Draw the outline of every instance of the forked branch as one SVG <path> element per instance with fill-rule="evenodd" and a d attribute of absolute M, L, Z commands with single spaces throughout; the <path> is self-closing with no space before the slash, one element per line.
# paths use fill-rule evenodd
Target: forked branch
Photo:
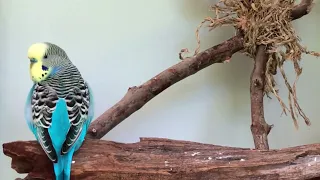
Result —
<path fill-rule="evenodd" d="M 220 44 L 210 48 L 202 52 L 191 58 L 187 58 L 175 65 L 162 72 L 142 85 L 129 88 L 129 89 L 125 96 L 117 103 L 105 112 L 94 121 L 92 123 L 89 129 L 87 137 L 99 139 L 101 138 L 112 129 L 132 114 L 144 106 L 145 104 L 167 88 L 185 78 L 196 73 L 201 70 L 215 63 L 220 63 L 230 59 L 233 54 L 243 49 L 244 45 L 243 37 L 239 34 L 238 35 Z M 292 12 L 292 19 L 297 19 L 307 14 L 311 8 L 312 0 L 303 0 L 300 4 L 295 7 Z"/>

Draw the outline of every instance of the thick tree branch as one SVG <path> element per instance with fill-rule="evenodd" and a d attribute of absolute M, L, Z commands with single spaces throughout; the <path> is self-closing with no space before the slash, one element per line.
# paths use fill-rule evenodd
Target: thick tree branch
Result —
<path fill-rule="evenodd" d="M 271 126 L 267 124 L 264 118 L 264 107 L 263 102 L 265 82 L 265 77 L 266 67 L 268 59 L 266 52 L 266 46 L 260 45 L 257 49 L 257 53 L 255 59 L 254 68 L 251 75 L 250 89 L 251 103 L 251 120 L 252 118 L 251 130 L 253 137 L 256 150 L 257 149 L 268 150 L 269 148 L 268 141 L 267 137 L 271 129 Z"/>
<path fill-rule="evenodd" d="M 97 139 L 101 138 L 118 124 L 145 105 L 149 101 L 157 95 L 172 85 L 189 76 L 215 63 L 220 63 L 231 57 L 236 52 L 243 49 L 243 39 L 239 33 L 238 35 L 220 44 L 208 49 L 194 57 L 186 59 L 162 72 L 142 85 L 130 88 L 124 97 L 116 104 L 105 112 L 94 121 L 92 123 L 89 129 L 87 137 Z M 310 12 L 312 0 L 303 0 L 300 4 L 296 6 L 292 12 L 292 18 L 297 19 L 305 15 Z"/>
<path fill-rule="evenodd" d="M 94 121 L 91 125 L 88 133 L 88 137 L 95 138 L 102 138 L 105 134 L 122 121 L 136 111 L 145 105 L 149 101 L 157 95 L 172 85 L 189 76 L 194 74 L 204 68 L 215 63 L 221 63 L 230 58 L 236 52 L 243 49 L 243 41 L 242 36 L 238 35 L 218 45 L 208 49 L 191 58 L 187 58 L 175 65 L 162 72 L 156 76 L 145 83 L 137 87 L 130 87 L 126 95 L 116 104 L 104 113 Z"/>
<path fill-rule="evenodd" d="M 180 141 L 156 138 L 141 138 L 140 142 L 129 144 L 125 144 L 100 140 L 86 140 L 79 152 L 74 155 L 72 167 L 71 179 L 84 180 L 104 180 L 109 179 L 142 180 L 211 180 L 215 179 L 224 180 L 231 180 L 236 179 L 251 180 L 255 179 L 266 180 L 273 180 L 284 179 L 291 180 L 299 180 L 315 178 L 320 178 L 320 144 L 314 144 L 278 150 L 263 151 L 211 145 L 185 141 Z M 3 145 L 4 154 L 12 158 L 12 168 L 19 173 L 28 173 L 27 179 L 48 180 L 53 179 L 53 170 L 52 165 L 38 143 L 35 141 L 19 142 L 8 143 Z"/>

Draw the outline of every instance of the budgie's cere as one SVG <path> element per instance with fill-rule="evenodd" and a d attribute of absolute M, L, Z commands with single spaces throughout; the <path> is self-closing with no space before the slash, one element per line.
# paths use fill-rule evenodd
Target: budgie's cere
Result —
<path fill-rule="evenodd" d="M 88 85 L 83 79 L 79 71 L 72 63 L 63 49 L 51 43 L 37 43 L 30 46 L 28 53 L 28 57 L 30 61 L 30 74 L 31 78 L 34 83 L 28 95 L 25 110 L 25 115 L 30 129 L 33 133 L 47 155 L 54 164 L 54 169 L 57 180 L 70 180 L 71 165 L 73 153 L 79 149 L 83 142 L 88 127 L 93 117 L 93 102 L 92 93 Z"/>

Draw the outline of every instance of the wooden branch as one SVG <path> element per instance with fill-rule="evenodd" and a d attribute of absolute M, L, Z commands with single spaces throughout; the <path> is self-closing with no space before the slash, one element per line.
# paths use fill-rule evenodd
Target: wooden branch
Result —
<path fill-rule="evenodd" d="M 238 35 L 220 44 L 208 49 L 194 57 L 186 59 L 162 72 L 145 83 L 137 87 L 135 86 L 130 88 L 124 97 L 117 103 L 105 112 L 94 121 L 92 123 L 89 129 L 87 137 L 90 138 L 100 139 L 113 128 L 136 111 L 143 107 L 145 104 L 157 95 L 172 85 L 189 76 L 194 74 L 203 69 L 215 63 L 220 63 L 230 58 L 235 53 L 243 49 L 243 39 L 240 33 Z M 300 4 L 296 6 L 292 12 L 292 19 L 297 19 L 309 13 L 312 6 L 312 0 L 303 0 Z"/>
<path fill-rule="evenodd" d="M 254 141 L 255 147 L 257 149 L 268 150 L 269 148 L 268 139 L 268 135 L 273 127 L 266 123 L 264 116 L 264 107 L 263 102 L 265 82 L 265 74 L 268 58 L 266 51 L 266 46 L 261 45 L 257 47 L 257 53 L 255 59 L 254 68 L 251 75 L 250 87 L 251 105 L 251 120 L 252 118 L 251 130 Z M 292 12 L 291 11 L 291 16 L 293 20 L 297 19 L 307 14 L 311 11 L 313 0 L 302 0 L 300 4 L 296 6 Z"/>
<path fill-rule="evenodd" d="M 218 146 L 185 141 L 181 141 L 157 138 L 141 138 L 139 143 L 125 144 L 100 140 L 86 140 L 83 146 L 74 157 L 72 166 L 71 179 L 102 180 L 112 179 L 139 180 L 210 180 L 214 179 L 225 180 L 241 179 L 279 180 L 277 179 L 299 180 L 315 178 L 320 178 L 320 144 L 313 144 L 278 150 L 263 151 L 244 148 L 238 148 Z M 31 141 L 23 142 L 19 141 L 4 144 L 3 149 L 5 154 L 12 158 L 12 168 L 19 173 L 29 173 L 25 179 L 49 180 L 54 179 L 52 164 L 36 141 Z"/>
<path fill-rule="evenodd" d="M 320 145 L 316 144 L 278 150 L 264 151 L 209 145 L 190 142 L 161 139 L 141 139 L 139 143 L 127 144 L 88 139 L 74 156 L 72 168 L 72 179 L 135 179 L 161 179 L 165 180 L 174 179 L 207 179 L 271 179 L 303 179 L 320 178 L 320 165 L 318 161 L 320 157 Z M 193 74 L 210 65 L 228 60 L 236 52 L 243 49 L 243 38 L 239 33 L 238 35 L 191 58 L 188 58 L 164 71 L 140 86 L 129 88 L 128 92 L 119 102 L 96 119 L 90 127 L 87 137 L 96 138 L 101 138 L 114 127 L 143 106 L 154 97 L 175 83 Z M 53 179 L 53 170 L 52 165 L 38 143 L 34 141 L 22 142 L 22 141 L 3 144 L 3 150 L 6 155 L 12 157 L 12 168 L 19 173 L 28 173 L 27 179 Z M 310 12 L 312 0 L 303 0 L 292 12 L 292 19 L 297 19 Z M 257 112 L 262 112 L 258 108 Z"/>
<path fill-rule="evenodd" d="M 234 53 L 242 49 L 243 49 L 243 41 L 242 36 L 238 35 L 218 45 L 208 49 L 191 58 L 187 58 L 175 65 L 162 72 L 153 78 L 141 85 L 137 87 L 130 87 L 126 95 L 116 104 L 105 112 L 92 123 L 89 129 L 88 133 L 88 137 L 100 139 L 101 138 L 114 127 L 124 120 L 126 118 L 145 105 L 149 101 L 157 95 L 172 85 L 189 76 L 194 74 L 204 68 L 215 63 L 221 63 L 231 58 Z"/>
<path fill-rule="evenodd" d="M 263 102 L 265 82 L 266 77 L 265 76 L 266 69 L 268 58 L 266 51 L 266 46 L 260 45 L 257 49 L 257 53 L 255 59 L 254 68 L 251 75 L 250 89 L 251 103 L 251 120 L 252 118 L 251 130 L 253 137 L 256 150 L 257 149 L 268 150 L 269 148 L 268 141 L 267 137 L 272 127 L 266 123 L 264 116 L 264 107 Z"/>
<path fill-rule="evenodd" d="M 305 15 L 309 14 L 309 13 L 311 10 L 313 6 L 314 5 L 313 0 L 302 0 L 300 4 L 295 7 L 291 13 L 292 20 L 295 20 L 300 18 Z"/>

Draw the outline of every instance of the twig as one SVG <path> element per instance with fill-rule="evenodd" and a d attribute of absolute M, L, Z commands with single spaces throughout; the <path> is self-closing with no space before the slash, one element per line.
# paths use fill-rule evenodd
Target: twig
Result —
<path fill-rule="evenodd" d="M 268 150 L 269 148 L 268 141 L 267 137 L 272 127 L 265 122 L 264 115 L 264 107 L 263 105 L 264 89 L 266 81 L 266 77 L 265 75 L 268 58 L 266 51 L 266 46 L 260 45 L 257 49 L 257 53 L 255 59 L 254 68 L 251 75 L 250 89 L 251 103 L 251 120 L 252 118 L 251 130 L 253 137 L 256 150 L 257 149 Z"/>
<path fill-rule="evenodd" d="M 295 20 L 301 18 L 303 16 L 308 14 L 311 10 L 313 6 L 314 5 L 313 0 L 302 0 L 300 4 L 296 6 L 295 7 L 292 11 L 291 14 L 292 20 Z"/>
<path fill-rule="evenodd" d="M 87 137 L 90 138 L 101 138 L 118 124 L 145 105 L 149 101 L 157 95 L 172 85 L 185 78 L 197 72 L 206 67 L 215 63 L 220 63 L 229 58 L 235 53 L 243 49 L 243 39 L 240 33 L 238 35 L 220 44 L 206 50 L 191 58 L 187 58 L 181 62 L 169 68 L 148 81 L 141 86 L 129 88 L 127 93 L 120 101 L 105 112 L 94 121 L 92 123 L 89 129 Z M 313 0 L 303 0 L 292 12 L 292 19 L 297 19 L 309 13 L 310 11 Z"/>
<path fill-rule="evenodd" d="M 179 63 L 169 68 L 143 84 L 137 87 L 135 86 L 130 88 L 124 97 L 116 104 L 104 113 L 94 121 L 92 123 L 89 129 L 87 137 L 100 139 L 101 138 L 114 127 L 124 120 L 126 118 L 145 105 L 149 101 L 157 95 L 172 85 L 189 76 L 194 74 L 204 68 L 215 63 L 221 63 L 229 59 L 236 52 L 244 48 L 243 45 L 243 40 L 241 35 L 238 35 L 220 44 L 206 50 L 200 53 L 195 56 L 190 58 L 186 58 Z"/>

